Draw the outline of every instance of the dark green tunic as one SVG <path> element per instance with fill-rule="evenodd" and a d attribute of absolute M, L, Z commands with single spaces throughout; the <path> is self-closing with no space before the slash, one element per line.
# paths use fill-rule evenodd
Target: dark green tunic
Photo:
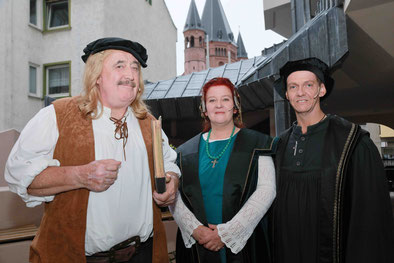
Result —
<path fill-rule="evenodd" d="M 325 120 L 308 128 L 306 134 L 302 134 L 301 127 L 295 125 L 282 136 L 276 159 L 278 167 L 277 190 L 277 198 L 275 202 L 274 225 L 275 261 L 280 263 L 291 262 L 299 263 L 332 262 L 393 262 L 394 234 L 393 221 L 390 202 L 381 159 L 376 147 L 366 134 L 356 126 L 336 116 L 328 116 Z"/>
<path fill-rule="evenodd" d="M 222 211 L 223 189 L 225 171 L 237 135 L 236 133 L 233 137 L 226 140 L 219 140 L 209 143 L 209 153 L 213 156 L 219 156 L 228 143 L 228 146 L 224 153 L 214 166 L 213 163 L 207 153 L 206 148 L 208 142 L 201 135 L 199 150 L 199 177 L 206 217 L 209 224 L 217 225 L 223 223 L 222 218 Z M 220 249 L 221 263 L 226 263 L 225 248 Z"/>

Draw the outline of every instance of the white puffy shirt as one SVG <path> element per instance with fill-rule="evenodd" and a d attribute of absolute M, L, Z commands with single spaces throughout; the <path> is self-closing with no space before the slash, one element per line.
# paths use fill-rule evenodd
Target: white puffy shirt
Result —
<path fill-rule="evenodd" d="M 85 239 L 85 254 L 89 255 L 102 251 L 106 251 L 113 246 L 133 236 L 139 235 L 144 242 L 152 233 L 153 225 L 152 198 L 149 165 L 146 149 L 138 121 L 129 107 L 127 116 L 128 138 L 126 146 L 126 161 L 124 160 L 123 147 L 123 141 L 114 138 L 115 125 L 109 118 L 112 110 L 104 107 L 103 114 L 100 118 L 92 121 L 95 145 L 95 152 L 96 160 L 107 159 L 114 159 L 122 162 L 118 174 L 118 178 L 110 188 L 103 192 L 90 192 L 88 204 L 87 219 Z M 10 190 L 20 195 L 30 208 L 45 202 L 53 201 L 54 196 L 48 196 L 40 197 L 32 196 L 27 193 L 27 188 L 36 176 L 49 166 L 60 166 L 60 162 L 52 158 L 59 134 L 57 126 L 55 109 L 52 105 L 41 110 L 28 123 L 21 133 L 10 154 L 5 168 L 5 178 L 9 185 Z M 166 172 L 170 171 L 180 174 L 179 168 L 175 165 L 176 153 L 169 145 L 167 136 L 162 131 L 163 144 L 164 167 Z"/>

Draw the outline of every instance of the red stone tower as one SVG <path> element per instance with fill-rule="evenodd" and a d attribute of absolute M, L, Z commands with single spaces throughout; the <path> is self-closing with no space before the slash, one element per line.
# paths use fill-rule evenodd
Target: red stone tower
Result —
<path fill-rule="evenodd" d="M 185 58 L 185 62 L 184 67 L 185 71 L 184 74 L 189 74 L 193 72 L 198 72 L 206 69 L 206 62 L 205 39 L 205 31 L 202 26 L 201 22 L 194 0 L 192 0 L 189 10 L 184 30 L 185 50 L 184 49 Z"/>
<path fill-rule="evenodd" d="M 247 54 L 241 37 L 239 33 L 237 44 L 235 42 L 234 37 L 221 4 L 220 0 L 206 0 L 201 21 L 194 1 L 192 0 L 184 29 L 185 49 L 185 70 L 184 74 L 205 70 L 207 61 L 206 57 L 207 53 L 207 45 L 209 49 L 209 67 L 217 67 L 228 63 L 232 63 L 243 59 L 247 59 Z M 208 39 L 208 45 L 205 43 Z"/>

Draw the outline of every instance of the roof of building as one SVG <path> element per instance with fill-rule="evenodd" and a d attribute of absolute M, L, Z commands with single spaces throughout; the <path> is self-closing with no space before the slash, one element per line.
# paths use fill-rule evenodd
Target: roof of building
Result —
<path fill-rule="evenodd" d="M 230 79 L 235 85 L 248 76 L 265 61 L 266 57 L 264 56 L 259 56 L 247 60 L 243 60 L 230 64 L 226 64 L 222 66 L 214 68 L 210 68 L 206 70 L 198 72 L 194 72 L 188 75 L 179 76 L 173 79 L 166 80 L 155 83 L 149 83 L 145 85 L 145 89 L 143 97 L 144 100 L 151 100 L 167 98 L 176 98 L 200 96 L 202 87 L 206 82 L 215 77 L 225 77 Z"/>
<path fill-rule="evenodd" d="M 199 112 L 198 107 L 200 103 L 201 89 L 206 82 L 215 77 L 224 77 L 228 78 L 236 85 L 242 82 L 245 78 L 249 78 L 259 67 L 267 61 L 267 56 L 259 56 L 249 59 L 240 61 L 230 64 L 226 64 L 216 68 L 212 68 L 199 72 L 195 72 L 188 75 L 179 76 L 173 79 L 166 80 L 155 83 L 151 83 L 145 84 L 145 88 L 143 98 L 149 106 L 152 113 L 156 116 L 163 116 L 164 119 L 190 119 L 199 118 Z M 254 91 L 251 97 L 264 98 L 257 101 L 262 108 L 268 105 L 273 105 L 272 97 L 272 90 L 263 89 L 256 87 L 258 85 L 251 85 Z M 249 99 L 245 98 L 242 103 L 242 108 L 248 110 L 251 105 L 251 101 L 255 103 L 253 98 Z M 242 98 L 242 91 L 239 90 Z"/>
<path fill-rule="evenodd" d="M 208 36 L 209 41 L 214 41 L 231 42 L 235 45 L 234 35 L 233 35 L 222 6 L 220 0 L 206 0 L 206 2 L 203 10 L 202 19 L 202 24 Z"/>
<path fill-rule="evenodd" d="M 194 0 L 192 0 L 190 5 L 186 21 L 184 28 L 184 32 L 185 31 L 193 29 L 197 29 L 204 30 L 204 29 L 202 26 L 201 20 Z"/>
<path fill-rule="evenodd" d="M 248 55 L 245 48 L 242 38 L 241 34 L 239 31 L 237 42 L 237 57 L 240 58 L 247 58 L 248 56 Z"/>

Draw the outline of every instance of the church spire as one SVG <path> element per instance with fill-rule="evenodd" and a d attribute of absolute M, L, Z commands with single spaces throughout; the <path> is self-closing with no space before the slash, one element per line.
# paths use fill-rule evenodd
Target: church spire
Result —
<path fill-rule="evenodd" d="M 245 48 L 242 38 L 241 34 L 239 31 L 237 42 L 237 57 L 240 58 L 248 58 L 248 55 Z"/>
<path fill-rule="evenodd" d="M 202 25 L 198 11 L 194 0 L 192 0 L 189 9 L 188 14 L 184 28 L 184 32 L 188 30 L 194 29 L 198 29 L 203 30 Z"/>
<path fill-rule="evenodd" d="M 188 14 L 184 28 L 183 32 L 184 36 L 185 50 L 185 70 L 184 74 L 189 74 L 193 72 L 198 72 L 206 69 L 206 62 L 205 55 L 206 57 L 205 44 L 205 31 L 203 27 L 197 10 L 196 5 L 194 0 L 192 0 L 189 9 Z"/>
<path fill-rule="evenodd" d="M 203 10 L 202 19 L 202 26 L 204 27 L 205 31 L 209 36 L 209 40 L 212 41 L 230 42 L 235 44 L 234 37 L 226 17 L 225 13 L 221 4 L 220 0 L 206 0 L 206 2 Z"/>

